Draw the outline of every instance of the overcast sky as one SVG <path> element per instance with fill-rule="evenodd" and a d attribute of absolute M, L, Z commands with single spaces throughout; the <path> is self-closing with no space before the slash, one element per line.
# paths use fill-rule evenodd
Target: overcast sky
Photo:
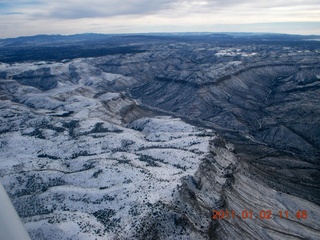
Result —
<path fill-rule="evenodd" d="M 320 34 L 320 0 L 199 0 L 98 0 L 0 0 L 0 38 L 44 34 L 69 34 L 93 32 L 98 33 L 173 32 L 241 32 L 272 32 L 306 34 Z"/>

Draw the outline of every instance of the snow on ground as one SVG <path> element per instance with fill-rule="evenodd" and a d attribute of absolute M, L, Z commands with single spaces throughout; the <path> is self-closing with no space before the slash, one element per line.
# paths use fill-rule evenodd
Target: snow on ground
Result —
<path fill-rule="evenodd" d="M 129 214 L 138 206 L 149 203 L 153 204 L 159 201 L 166 202 L 172 201 L 173 191 L 180 183 L 180 177 L 194 174 L 206 152 L 196 152 L 197 146 L 203 150 L 205 145 L 208 149 L 210 136 L 200 137 L 196 135 L 203 131 L 190 126 L 177 119 L 163 118 L 149 119 L 149 124 L 155 125 L 139 131 L 109 124 L 98 119 L 87 119 L 80 121 L 78 127 L 73 131 L 74 137 L 70 136 L 70 129 L 58 132 L 48 125 L 38 128 L 38 135 L 34 135 L 35 129 L 26 122 L 26 128 L 21 127 L 20 131 L 6 133 L 1 135 L 2 148 L 1 165 L 1 180 L 11 196 L 19 213 L 26 217 L 25 222 L 34 222 L 32 216 L 46 214 L 40 219 L 52 219 L 50 223 L 41 222 L 41 225 L 26 224 L 31 233 L 36 232 L 40 229 L 50 236 L 50 232 L 57 228 L 72 235 L 85 230 L 74 226 L 75 218 L 70 217 L 75 211 L 79 214 L 94 214 L 100 210 L 109 209 L 113 214 L 109 221 L 115 221 L 115 228 L 124 233 L 124 228 L 131 222 L 137 221 L 139 217 Z M 154 135 L 158 129 L 162 129 L 161 134 L 175 134 L 175 140 L 156 139 L 150 140 L 147 135 Z M 61 228 L 57 214 L 63 215 L 67 219 L 71 219 L 71 228 Z M 179 128 L 188 129 L 190 132 L 171 132 L 173 125 Z M 114 233 L 115 229 L 106 228 L 105 234 Z M 99 230 L 99 221 L 92 222 L 92 223 Z M 179 145 L 175 145 L 177 137 L 181 140 Z M 38 122 L 43 122 L 43 116 L 34 116 L 40 118 Z M 99 133 L 97 125 L 103 130 Z M 127 235 L 133 229 L 127 229 Z"/>
<path fill-rule="evenodd" d="M 181 178 L 195 173 L 201 161 L 209 151 L 209 141 L 215 136 L 212 131 L 195 127 L 185 123 L 179 119 L 169 117 L 141 118 L 126 126 L 111 116 L 117 115 L 104 107 L 111 101 L 115 112 L 126 106 L 119 93 L 107 92 L 95 98 L 96 85 L 99 81 L 114 80 L 120 77 L 101 74 L 101 79 L 89 79 L 90 73 L 98 71 L 79 60 L 68 63 L 43 63 L 46 67 L 50 67 L 51 74 L 57 74 L 58 83 L 56 87 L 47 91 L 31 91 L 17 99 L 13 92 L 14 103 L 8 100 L 0 102 L 0 120 L 1 124 L 0 145 L 1 150 L 0 163 L 0 180 L 8 192 L 32 239 L 112 239 L 117 237 L 130 239 L 139 221 L 150 213 L 157 203 L 169 203 L 174 200 L 174 192 L 181 183 Z M 2 71 L 5 67 L 9 75 L 20 74 L 23 68 L 29 70 L 38 69 L 30 63 L 21 65 L 0 65 Z M 79 81 L 66 80 L 70 66 L 74 66 L 73 71 L 78 72 L 81 76 Z M 18 94 L 31 86 L 19 85 Z"/>

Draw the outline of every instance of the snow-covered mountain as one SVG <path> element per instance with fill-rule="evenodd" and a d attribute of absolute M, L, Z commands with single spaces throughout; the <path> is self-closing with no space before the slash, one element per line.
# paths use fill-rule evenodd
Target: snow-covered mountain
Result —
<path fill-rule="evenodd" d="M 320 197 L 319 193 L 320 119 L 319 97 L 320 89 L 320 47 L 318 43 L 300 44 L 301 38 L 281 43 L 263 39 L 258 43 L 247 36 L 239 40 L 235 37 L 221 36 L 221 43 L 213 36 L 164 36 L 121 36 L 100 38 L 87 46 L 78 40 L 75 49 L 60 36 L 57 43 L 46 37 L 51 46 L 46 48 L 37 41 L 26 46 L 19 40 L 2 41 L 1 48 L 7 48 L 0 56 L 8 63 L 0 63 L 0 178 L 32 239 L 238 239 L 320 239 Z M 65 59 L 67 52 L 58 52 L 57 61 L 51 61 L 51 54 L 56 43 L 72 50 L 77 58 Z M 42 61 L 16 61 L 17 56 L 5 55 L 11 50 L 28 52 L 22 59 L 34 58 Z M 115 48 L 103 56 L 95 50 L 101 49 L 109 40 Z M 214 210 L 229 211 L 230 216 L 213 219 Z M 308 216 L 298 217 L 297 212 L 306 210 Z M 267 218 L 268 211 L 272 212 L 272 217 Z"/>
<path fill-rule="evenodd" d="M 8 65 L 1 65 L 1 71 L 7 73 L 7 78 L 1 81 L 1 168 L 0 172 L 2 181 L 33 239 L 104 239 L 123 238 L 130 239 L 139 236 L 140 231 L 147 231 L 144 226 L 155 216 L 172 213 L 174 206 L 177 210 L 176 215 L 183 214 L 177 205 L 179 191 L 185 178 L 192 178 L 205 157 L 210 153 L 211 142 L 218 136 L 211 130 L 192 126 L 178 119 L 167 116 L 156 116 L 150 112 L 140 109 L 136 102 L 126 97 L 125 93 L 113 91 L 135 83 L 133 79 L 119 75 L 103 73 L 81 59 L 66 63 L 35 63 Z M 190 229 L 186 230 L 181 225 L 181 237 L 193 234 Z M 233 163 L 233 154 L 224 148 L 225 157 Z M 203 219 L 209 226 L 210 215 Z M 126 124 L 129 118 L 131 123 Z M 139 119 L 133 120 L 137 115 Z"/>

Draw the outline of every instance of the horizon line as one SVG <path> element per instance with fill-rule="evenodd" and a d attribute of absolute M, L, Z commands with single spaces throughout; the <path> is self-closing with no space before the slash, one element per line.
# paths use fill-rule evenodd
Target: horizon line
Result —
<path fill-rule="evenodd" d="M 42 33 L 30 35 L 23 35 L 14 37 L 0 38 L 0 40 L 4 40 L 22 38 L 36 37 L 45 36 L 51 37 L 56 36 L 67 37 L 79 35 L 107 35 L 113 36 L 128 35 L 148 35 L 179 34 L 195 34 L 193 35 L 202 34 L 223 34 L 228 35 L 234 34 L 255 35 L 277 35 L 298 36 L 305 36 L 320 37 L 320 34 L 308 34 L 288 33 L 270 32 L 238 31 L 161 31 L 157 32 L 134 32 L 112 33 L 90 32 L 82 32 L 69 34 L 55 33 Z"/>

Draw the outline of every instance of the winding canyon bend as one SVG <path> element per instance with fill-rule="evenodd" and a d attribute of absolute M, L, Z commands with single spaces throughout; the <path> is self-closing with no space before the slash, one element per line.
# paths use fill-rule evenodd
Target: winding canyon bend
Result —
<path fill-rule="evenodd" d="M 0 40 L 0 122 L 0 178 L 32 239 L 275 239 L 320 239 L 320 233 L 320 100 L 320 42 L 302 36 L 233 34 L 164 34 L 160 35 L 102 35 L 42 36 Z M 212 220 L 213 210 L 234 211 L 238 216 Z M 268 210 L 273 213 L 270 219 L 262 219 L 258 214 Z M 295 213 L 306 210 L 308 216 L 301 218 Z M 253 218 L 240 216 L 244 211 L 253 213 Z M 288 211 L 288 216 L 280 216 L 280 212 Z"/>

